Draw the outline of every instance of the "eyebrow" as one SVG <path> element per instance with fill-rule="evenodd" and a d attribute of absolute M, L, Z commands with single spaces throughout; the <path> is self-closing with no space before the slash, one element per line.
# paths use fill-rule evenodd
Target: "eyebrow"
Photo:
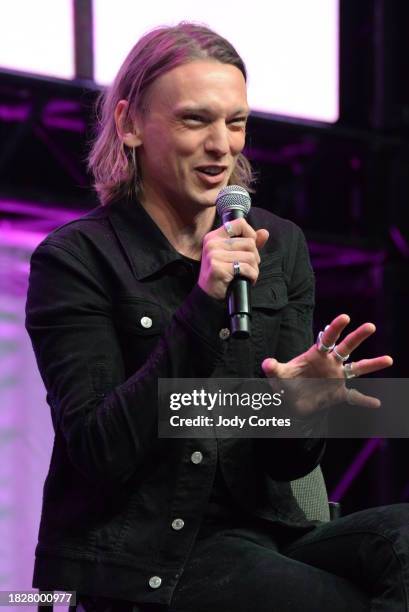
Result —
<path fill-rule="evenodd" d="M 211 115 L 213 114 L 212 110 L 206 107 L 194 106 L 184 106 L 176 109 L 175 113 L 179 116 L 188 113 L 201 113 L 207 115 Z M 245 115 L 247 116 L 251 113 L 249 108 L 240 107 L 232 113 L 231 112 L 230 116 Z"/>

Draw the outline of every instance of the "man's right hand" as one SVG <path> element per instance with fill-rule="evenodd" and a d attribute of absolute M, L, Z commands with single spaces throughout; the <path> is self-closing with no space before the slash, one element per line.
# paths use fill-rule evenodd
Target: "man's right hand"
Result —
<path fill-rule="evenodd" d="M 259 266 L 260 260 L 259 251 L 268 240 L 269 232 L 265 229 L 254 230 L 243 217 L 230 222 L 235 237 L 230 237 L 223 225 L 219 228 L 206 234 L 203 241 L 201 268 L 198 283 L 202 290 L 212 297 L 221 300 L 225 298 L 228 286 L 234 277 L 233 262 L 237 261 L 240 265 L 240 275 L 249 279 L 252 284 L 256 283 L 259 273 Z"/>

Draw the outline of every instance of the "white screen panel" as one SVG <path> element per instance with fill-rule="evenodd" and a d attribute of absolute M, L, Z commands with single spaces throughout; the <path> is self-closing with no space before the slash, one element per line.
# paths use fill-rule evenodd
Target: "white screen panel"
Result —
<path fill-rule="evenodd" d="M 73 78 L 74 74 L 72 0 L 0 0 L 0 67 L 62 78 Z"/>
<path fill-rule="evenodd" d="M 142 3 L 131 0 L 118 0 L 111 2 L 104 0 L 94 0 L 95 52 L 96 80 L 101 83 L 110 83 L 128 52 L 141 35 L 152 28 L 161 24 L 173 25 L 183 20 L 205 23 L 232 42 L 245 61 L 249 75 L 249 101 L 253 110 L 268 113 L 328 122 L 335 122 L 339 117 L 338 53 L 339 45 L 338 0 L 254 0 L 244 8 L 243 4 L 210 0 L 200 5 L 189 0 L 152 0 Z"/>

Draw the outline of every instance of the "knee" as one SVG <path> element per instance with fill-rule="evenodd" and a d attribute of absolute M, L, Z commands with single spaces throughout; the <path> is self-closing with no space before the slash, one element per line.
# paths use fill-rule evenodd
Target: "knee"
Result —
<path fill-rule="evenodd" d="M 393 540 L 397 537 L 409 537 L 409 504 L 405 503 L 376 507 L 369 510 L 357 513 L 356 516 L 365 514 L 363 527 L 372 532 L 389 539 Z"/>

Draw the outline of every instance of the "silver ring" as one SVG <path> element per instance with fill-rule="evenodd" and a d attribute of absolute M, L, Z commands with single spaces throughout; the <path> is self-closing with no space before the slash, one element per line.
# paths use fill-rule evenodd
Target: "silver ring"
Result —
<path fill-rule="evenodd" d="M 322 337 L 324 333 L 323 331 L 320 331 L 317 337 L 316 344 L 318 351 L 325 353 L 331 352 L 334 348 L 335 347 L 335 343 L 334 343 L 330 346 L 325 345 L 322 341 Z"/>
<path fill-rule="evenodd" d="M 353 372 L 353 363 L 351 362 L 344 364 L 343 369 L 345 379 L 350 379 L 354 378 L 358 376 L 357 374 Z"/>
<path fill-rule="evenodd" d="M 240 265 L 239 261 L 235 260 L 234 262 L 233 260 L 233 276 L 236 277 L 240 275 Z"/>
<path fill-rule="evenodd" d="M 224 228 L 230 239 L 236 236 L 232 225 L 230 222 L 226 222 L 222 225 L 224 225 Z"/>
<path fill-rule="evenodd" d="M 343 363 L 347 361 L 349 359 L 350 355 L 350 354 L 343 356 L 337 351 L 338 346 L 335 346 L 332 351 L 333 354 L 337 360 Z"/>

